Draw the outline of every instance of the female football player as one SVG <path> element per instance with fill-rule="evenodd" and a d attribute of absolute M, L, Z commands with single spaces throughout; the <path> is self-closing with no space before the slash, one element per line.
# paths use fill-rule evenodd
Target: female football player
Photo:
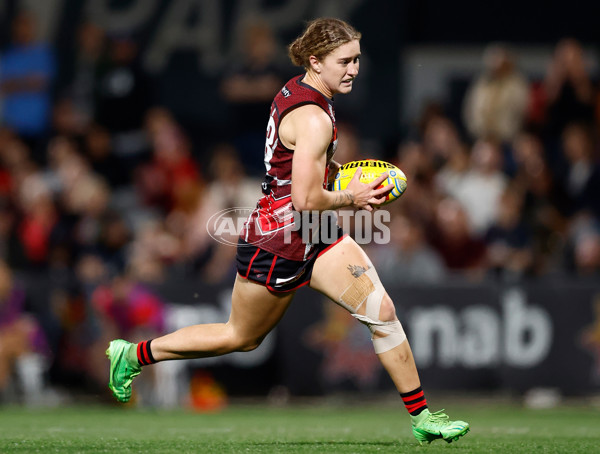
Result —
<path fill-rule="evenodd" d="M 160 361 L 215 356 L 237 351 L 254 350 L 283 316 L 299 286 L 308 285 L 348 310 L 355 318 L 370 329 L 375 352 L 392 379 L 412 419 L 413 433 L 420 443 L 441 439 L 451 442 L 468 432 L 470 425 L 461 421 L 452 421 L 442 412 L 429 413 L 410 346 L 396 314 L 394 304 L 384 289 L 370 260 L 352 238 L 338 231 L 335 239 L 326 243 L 303 237 L 292 212 L 319 212 L 345 207 L 370 211 L 382 203 L 393 186 L 379 187 L 386 178 L 386 173 L 367 185 L 359 182 L 359 169 L 344 191 L 330 192 L 326 187 L 329 172 L 334 174 L 339 165 L 332 160 L 337 143 L 333 95 L 350 93 L 359 71 L 361 34 L 348 24 L 338 19 L 321 18 L 310 22 L 304 32 L 288 48 L 293 64 L 304 67 L 305 72 L 289 81 L 274 97 L 268 122 L 264 161 L 267 172 L 262 187 L 264 195 L 250 216 L 240 236 L 237 251 L 237 277 L 233 288 L 231 314 L 227 323 L 208 324 L 189 326 L 155 339 L 134 344 L 119 339 L 111 342 L 107 354 L 111 362 L 109 386 L 119 401 L 126 402 L 130 399 L 132 379 L 139 374 L 143 366 Z"/>

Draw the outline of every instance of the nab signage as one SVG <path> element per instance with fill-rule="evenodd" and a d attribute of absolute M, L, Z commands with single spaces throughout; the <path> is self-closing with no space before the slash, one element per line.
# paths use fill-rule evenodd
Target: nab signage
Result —
<path fill-rule="evenodd" d="M 415 307 L 408 314 L 407 321 L 412 349 L 418 364 L 423 367 L 436 366 L 443 368 L 462 366 L 469 368 L 493 367 L 500 365 L 523 368 L 529 368 L 538 365 L 547 357 L 553 343 L 553 322 L 547 311 L 541 306 L 527 302 L 525 293 L 518 289 L 511 289 L 502 294 L 499 310 L 488 304 L 473 304 L 459 310 L 451 304 L 426 307 Z"/>

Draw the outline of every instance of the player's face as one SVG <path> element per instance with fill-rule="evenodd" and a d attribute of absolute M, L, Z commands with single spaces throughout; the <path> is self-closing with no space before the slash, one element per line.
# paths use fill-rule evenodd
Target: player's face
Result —
<path fill-rule="evenodd" d="M 325 57 L 321 63 L 321 74 L 322 78 L 334 94 L 337 93 L 349 93 L 352 89 L 354 79 L 358 74 L 359 70 L 360 50 L 360 44 L 358 40 L 354 40 L 340 46 Z"/>

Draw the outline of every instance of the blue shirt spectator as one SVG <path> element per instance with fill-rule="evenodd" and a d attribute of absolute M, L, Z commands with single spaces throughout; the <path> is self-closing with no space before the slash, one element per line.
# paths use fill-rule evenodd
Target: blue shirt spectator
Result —
<path fill-rule="evenodd" d="M 49 117 L 51 109 L 51 83 L 55 74 L 55 62 L 53 53 L 47 44 L 35 41 L 35 24 L 33 18 L 27 13 L 22 13 L 14 19 L 12 33 L 12 43 L 0 60 L 0 87 L 4 97 L 2 109 L 3 124 L 21 135 L 28 137 L 39 137 L 47 130 Z"/>

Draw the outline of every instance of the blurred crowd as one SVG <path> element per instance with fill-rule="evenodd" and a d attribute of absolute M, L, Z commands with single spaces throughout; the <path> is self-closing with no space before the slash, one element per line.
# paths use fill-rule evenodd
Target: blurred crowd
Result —
<path fill-rule="evenodd" d="M 561 277 L 573 277 L 592 280 L 600 277 L 600 171 L 599 160 L 600 94 L 593 78 L 581 44 L 568 37 L 557 44 L 543 80 L 531 80 L 517 68 L 517 54 L 504 44 L 489 45 L 483 57 L 483 70 L 470 82 L 463 101 L 461 118 L 455 119 L 446 115 L 443 104 L 433 102 L 426 106 L 413 131 L 394 150 L 392 159 L 408 176 L 408 188 L 400 203 L 393 204 L 392 248 L 374 248 L 374 260 L 383 259 L 380 269 L 396 282 L 435 282 L 449 275 L 464 277 L 471 280 L 494 279 L 502 282 Z"/>
<path fill-rule="evenodd" d="M 232 206 L 253 207 L 260 194 L 264 132 L 271 99 L 291 73 L 277 62 L 278 44 L 269 27 L 259 22 L 248 25 L 237 63 L 222 74 L 221 95 L 230 112 L 230 134 L 206 150 L 198 151 L 182 123 L 154 97 L 151 82 L 140 66 L 137 43 L 128 36 L 109 36 L 94 23 L 81 24 L 70 61 L 59 65 L 52 45 L 37 40 L 35 18 L 24 11 L 12 20 L 10 38 L 0 56 L 0 401 L 11 392 L 12 378 L 48 374 L 54 382 L 104 390 L 107 374 L 104 353 L 108 340 L 119 336 L 132 340 L 152 338 L 165 330 L 166 303 L 158 288 L 171 279 L 193 279 L 199 283 L 231 283 L 235 273 L 235 248 L 213 241 L 204 226 L 214 213 Z M 412 130 L 384 158 L 396 163 L 408 176 L 408 189 L 400 201 L 389 205 L 391 243 L 365 246 L 384 282 L 419 284 L 438 283 L 450 277 L 510 281 L 559 275 L 598 277 L 600 269 L 600 169 L 598 165 L 600 95 L 579 42 L 569 38 L 558 43 L 543 80 L 530 80 L 518 70 L 516 54 L 504 45 L 491 45 L 484 55 L 482 73 L 474 78 L 464 99 L 462 119 L 450 119 L 441 103 L 428 104 Z M 338 162 L 370 157 L 356 124 L 340 121 Z M 21 384 L 34 394 L 40 383 L 23 378 Z"/>

